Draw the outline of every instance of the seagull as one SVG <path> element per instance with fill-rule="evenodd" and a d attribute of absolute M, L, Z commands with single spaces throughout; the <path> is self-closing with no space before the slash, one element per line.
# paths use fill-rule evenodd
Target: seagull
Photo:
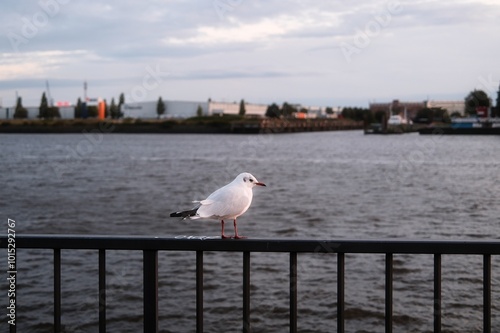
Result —
<path fill-rule="evenodd" d="M 258 182 L 256 178 L 250 173 L 245 172 L 240 174 L 230 183 L 218 189 L 208 196 L 205 200 L 197 201 L 192 201 L 198 205 L 190 210 L 171 213 L 169 217 L 178 217 L 194 219 L 215 219 L 221 221 L 221 239 L 231 238 L 230 236 L 226 236 L 224 232 L 224 220 L 232 219 L 234 222 L 234 239 L 247 238 L 238 234 L 237 225 L 237 218 L 247 211 L 251 204 L 253 196 L 253 187 L 258 186 L 266 186 L 264 183 Z"/>

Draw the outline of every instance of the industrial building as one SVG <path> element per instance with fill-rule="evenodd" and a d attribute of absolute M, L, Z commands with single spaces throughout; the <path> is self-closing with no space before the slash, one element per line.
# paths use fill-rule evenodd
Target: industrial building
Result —
<path fill-rule="evenodd" d="M 208 102 L 170 101 L 164 100 L 165 111 L 161 118 L 185 118 L 192 117 L 197 115 L 197 111 L 200 107 L 202 115 L 208 115 Z M 124 103 L 121 107 L 121 112 L 124 118 L 147 119 L 157 119 L 158 117 L 157 109 L 158 101 L 143 101 L 145 102 L 129 103 Z"/>
<path fill-rule="evenodd" d="M 187 118 L 196 116 L 200 111 L 203 116 L 220 115 L 239 115 L 240 103 L 236 102 L 233 103 L 210 101 L 204 102 L 180 101 L 164 101 L 165 107 L 165 112 L 161 118 Z M 157 109 L 157 105 L 158 101 L 147 101 L 149 102 L 128 103 L 122 104 L 121 111 L 125 118 L 138 118 L 145 119 L 158 118 Z M 267 105 L 245 103 L 245 115 L 250 116 L 257 116 L 264 117 L 267 109 Z"/>

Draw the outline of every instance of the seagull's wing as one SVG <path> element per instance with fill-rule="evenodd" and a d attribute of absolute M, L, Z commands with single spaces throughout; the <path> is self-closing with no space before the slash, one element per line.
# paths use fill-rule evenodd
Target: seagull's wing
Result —
<path fill-rule="evenodd" d="M 252 192 L 238 186 L 231 186 L 227 185 L 214 192 L 205 200 L 201 201 L 201 205 L 197 211 L 197 215 L 202 218 L 234 218 L 244 213 L 250 205 L 252 200 Z"/>

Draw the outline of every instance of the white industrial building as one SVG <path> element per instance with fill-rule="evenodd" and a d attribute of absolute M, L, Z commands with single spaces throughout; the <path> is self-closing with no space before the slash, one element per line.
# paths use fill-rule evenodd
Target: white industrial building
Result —
<path fill-rule="evenodd" d="M 73 106 L 62 106 L 64 107 L 59 107 L 59 112 L 62 120 L 63 119 L 74 119 L 75 117 L 75 107 Z"/>
<path fill-rule="evenodd" d="M 175 101 L 170 101 L 164 100 L 165 108 L 165 112 L 162 117 L 165 118 L 186 118 L 196 116 L 198 108 L 201 107 L 202 115 L 208 115 L 208 102 Z M 146 102 L 129 103 L 125 103 L 120 107 L 124 118 L 132 118 L 149 119 L 158 118 L 157 109 L 158 101 L 144 101 Z"/>
<path fill-rule="evenodd" d="M 209 101 L 205 102 L 177 101 L 172 101 L 164 100 L 165 108 L 165 112 L 162 116 L 162 118 L 187 118 L 196 116 L 198 114 L 198 110 L 200 107 L 203 115 L 235 115 L 239 114 L 239 103 L 233 103 Z M 146 101 L 148 102 L 126 103 L 122 105 L 121 110 L 124 118 L 138 118 L 145 119 L 158 118 L 157 109 L 157 105 L 158 101 Z M 267 105 L 245 103 L 245 115 L 250 116 L 259 116 L 264 117 L 267 110 Z"/>

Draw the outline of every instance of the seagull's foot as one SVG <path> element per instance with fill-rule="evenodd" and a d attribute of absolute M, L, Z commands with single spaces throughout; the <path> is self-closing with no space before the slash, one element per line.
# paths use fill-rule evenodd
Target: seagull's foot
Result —
<path fill-rule="evenodd" d="M 237 234 L 232 238 L 237 239 L 245 239 L 249 237 L 243 236 Z"/>
<path fill-rule="evenodd" d="M 227 236 L 224 234 L 222 234 L 221 237 L 221 239 L 228 239 L 233 238 L 231 236 Z"/>

